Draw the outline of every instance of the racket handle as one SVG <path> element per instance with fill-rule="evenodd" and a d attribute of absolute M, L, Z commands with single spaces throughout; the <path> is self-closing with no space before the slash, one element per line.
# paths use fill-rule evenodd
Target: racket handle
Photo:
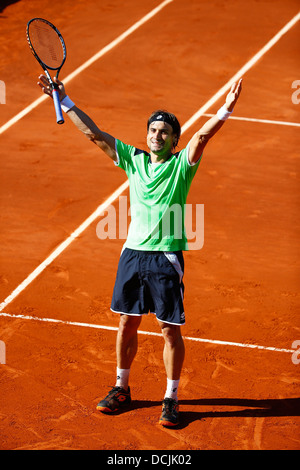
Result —
<path fill-rule="evenodd" d="M 64 120 L 61 107 L 58 90 L 54 88 L 52 92 L 53 99 L 56 115 L 58 125 L 59 124 L 63 124 L 64 122 Z"/>

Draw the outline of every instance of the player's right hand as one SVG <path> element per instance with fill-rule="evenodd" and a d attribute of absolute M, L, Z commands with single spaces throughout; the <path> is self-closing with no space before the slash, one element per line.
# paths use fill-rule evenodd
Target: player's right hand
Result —
<path fill-rule="evenodd" d="M 48 79 L 45 75 L 41 74 L 38 78 L 39 78 L 38 84 L 44 93 L 52 97 L 52 87 Z M 58 85 L 59 97 L 61 102 L 66 96 L 66 94 L 64 86 L 62 82 L 60 81 L 59 81 L 55 76 L 53 81 Z"/>

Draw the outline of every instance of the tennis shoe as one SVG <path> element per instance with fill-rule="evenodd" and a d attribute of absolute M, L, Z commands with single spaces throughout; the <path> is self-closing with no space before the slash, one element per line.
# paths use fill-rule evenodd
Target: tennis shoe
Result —
<path fill-rule="evenodd" d="M 116 386 L 111 389 L 111 390 L 105 398 L 99 402 L 96 409 L 104 413 L 112 413 L 124 408 L 130 405 L 131 401 L 130 386 L 126 392 L 122 387 Z"/>
<path fill-rule="evenodd" d="M 178 402 L 174 399 L 170 398 L 166 398 L 163 400 L 162 407 L 162 413 L 159 420 L 159 424 L 166 427 L 171 427 L 175 426 L 179 424 L 179 407 Z"/>

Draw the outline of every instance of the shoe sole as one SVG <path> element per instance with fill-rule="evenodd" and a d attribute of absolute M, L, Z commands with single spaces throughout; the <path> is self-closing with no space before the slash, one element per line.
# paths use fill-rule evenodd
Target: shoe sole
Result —
<path fill-rule="evenodd" d="M 174 427 L 178 425 L 180 423 L 178 422 L 174 423 L 167 421 L 159 420 L 159 425 L 166 427 Z"/>
<path fill-rule="evenodd" d="M 124 411 L 130 407 L 131 403 L 127 403 L 127 404 L 122 405 L 117 408 L 116 408 L 113 410 L 108 407 L 101 406 L 97 405 L 96 409 L 101 412 L 104 413 L 110 414 L 117 413 L 124 410 Z"/>
<path fill-rule="evenodd" d="M 96 407 L 97 410 L 102 412 L 105 413 L 113 413 L 119 409 L 113 410 L 110 409 L 110 408 L 99 406 Z"/>

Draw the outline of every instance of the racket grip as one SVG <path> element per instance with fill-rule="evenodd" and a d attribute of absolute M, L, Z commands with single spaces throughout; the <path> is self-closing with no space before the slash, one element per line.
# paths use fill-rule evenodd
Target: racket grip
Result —
<path fill-rule="evenodd" d="M 54 88 L 52 92 L 52 95 L 55 109 L 57 121 L 58 124 L 63 124 L 64 122 L 64 120 L 61 107 L 58 90 L 57 90 Z"/>

